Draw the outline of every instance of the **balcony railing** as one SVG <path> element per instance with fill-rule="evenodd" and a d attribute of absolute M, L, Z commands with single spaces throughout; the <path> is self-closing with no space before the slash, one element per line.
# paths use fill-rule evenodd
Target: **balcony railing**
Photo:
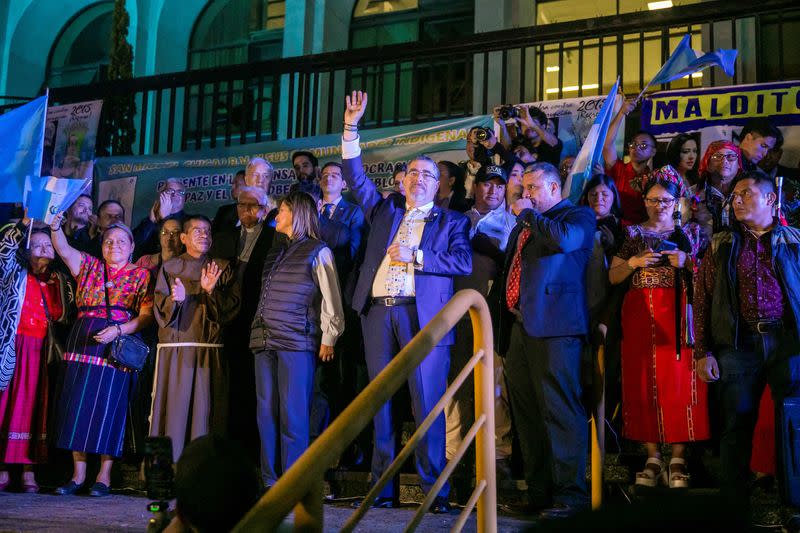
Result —
<path fill-rule="evenodd" d="M 683 34 L 692 32 L 696 49 L 735 48 L 740 50 L 736 75 L 731 79 L 712 68 L 701 77 L 675 81 L 671 87 L 775 81 L 800 75 L 800 42 L 791 38 L 800 20 L 800 8 L 795 0 L 716 0 L 669 9 L 477 34 L 468 39 L 431 46 L 415 43 L 274 60 L 50 90 L 53 103 L 65 103 L 134 93 L 138 112 L 136 154 L 147 154 L 216 147 L 339 132 L 345 92 L 358 88 L 369 90 L 373 104 L 365 120 L 368 127 L 386 126 L 486 113 L 497 104 L 604 94 L 619 74 L 626 92 L 640 91 Z"/>

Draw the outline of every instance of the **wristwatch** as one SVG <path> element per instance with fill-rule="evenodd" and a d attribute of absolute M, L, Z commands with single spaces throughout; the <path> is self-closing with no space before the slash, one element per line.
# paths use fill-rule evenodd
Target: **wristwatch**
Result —
<path fill-rule="evenodd" d="M 413 252 L 414 256 L 413 263 L 416 268 L 422 268 L 423 264 L 424 257 L 423 252 L 422 250 L 417 248 Z"/>

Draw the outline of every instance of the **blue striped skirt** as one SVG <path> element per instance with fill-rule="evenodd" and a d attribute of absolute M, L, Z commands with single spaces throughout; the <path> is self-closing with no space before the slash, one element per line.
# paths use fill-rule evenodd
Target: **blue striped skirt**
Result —
<path fill-rule="evenodd" d="M 105 318 L 80 317 L 74 325 L 65 348 L 66 366 L 62 392 L 59 402 L 57 425 L 57 448 L 96 454 L 104 454 L 118 457 L 122 455 L 126 417 L 130 391 L 136 377 L 134 373 L 111 365 L 106 361 L 103 346 L 96 343 L 91 337 L 106 326 Z"/>

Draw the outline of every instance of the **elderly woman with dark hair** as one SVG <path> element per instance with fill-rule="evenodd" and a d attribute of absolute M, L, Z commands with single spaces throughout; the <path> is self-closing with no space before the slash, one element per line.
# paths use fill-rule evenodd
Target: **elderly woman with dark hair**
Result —
<path fill-rule="evenodd" d="M 328 361 L 333 358 L 335 342 L 344 330 L 344 314 L 335 264 L 331 251 L 320 239 L 320 223 L 316 202 L 308 193 L 292 192 L 281 203 L 276 220 L 276 231 L 288 237 L 284 243 L 272 247 L 265 262 L 261 295 L 251 333 L 250 347 L 255 356 L 258 427 L 261 439 L 261 466 L 264 485 L 270 488 L 281 473 L 285 472 L 307 448 L 309 440 L 309 420 L 316 360 Z"/>
<path fill-rule="evenodd" d="M 111 224 L 102 232 L 102 260 L 78 251 L 70 246 L 61 228 L 62 217 L 59 213 L 50 225 L 53 246 L 77 282 L 78 318 L 71 330 L 65 349 L 66 368 L 57 421 L 57 447 L 72 450 L 74 468 L 72 480 L 55 491 L 60 495 L 74 494 L 85 482 L 87 454 L 100 454 L 101 466 L 95 483 L 90 490 L 91 496 L 107 496 L 110 492 L 110 481 L 113 458 L 121 456 L 130 391 L 136 378 L 133 370 L 116 364 L 107 357 L 108 344 L 119 336 L 136 334 L 152 322 L 152 296 L 148 290 L 150 276 L 148 271 L 131 263 L 134 241 L 130 228 L 122 224 Z"/>
<path fill-rule="evenodd" d="M 47 461 L 46 424 L 48 409 L 47 334 L 50 320 L 64 322 L 70 314 L 71 291 L 65 279 L 51 268 L 55 257 L 49 235 L 42 231 L 34 231 L 30 236 L 30 247 L 23 252 L 21 246 L 32 220 L 25 217 L 15 226 L 7 230 L 0 241 L 0 276 L 4 290 L 0 296 L 0 311 L 4 317 L 0 350 L 15 357 L 15 363 L 8 387 L 0 393 L 0 491 L 5 490 L 11 481 L 4 464 L 23 464 L 22 487 L 26 493 L 38 493 L 39 487 L 35 480 L 33 465 Z"/>

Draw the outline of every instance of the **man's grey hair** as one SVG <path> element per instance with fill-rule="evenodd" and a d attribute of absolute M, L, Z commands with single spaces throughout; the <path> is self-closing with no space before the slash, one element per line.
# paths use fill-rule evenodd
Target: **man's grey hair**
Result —
<path fill-rule="evenodd" d="M 434 172 L 435 177 L 438 179 L 440 174 L 439 169 L 437 162 L 430 157 L 424 154 L 420 154 L 412 158 L 408 163 L 408 165 L 416 161 L 421 161 L 431 163 L 435 169 Z"/>
<path fill-rule="evenodd" d="M 166 179 L 161 188 L 161 191 L 165 191 L 168 187 L 171 184 L 180 186 L 181 189 L 185 189 L 185 187 L 181 179 L 175 177 L 171 177 Z"/>
<path fill-rule="evenodd" d="M 271 178 L 274 173 L 274 168 L 271 163 L 266 160 L 262 158 L 251 158 L 246 167 L 246 172 L 250 170 L 250 168 L 258 164 L 262 164 L 266 166 Z"/>
<path fill-rule="evenodd" d="M 545 183 L 551 182 L 558 184 L 559 188 L 561 187 L 561 179 L 559 171 L 555 166 L 548 162 L 535 162 L 537 163 L 532 163 L 526 166 L 524 170 L 524 174 L 540 172 Z"/>
<path fill-rule="evenodd" d="M 263 189 L 258 187 L 243 186 L 238 189 L 239 195 L 236 199 L 237 201 L 244 194 L 249 194 L 255 197 L 258 203 L 263 206 L 267 206 L 267 194 Z"/>

